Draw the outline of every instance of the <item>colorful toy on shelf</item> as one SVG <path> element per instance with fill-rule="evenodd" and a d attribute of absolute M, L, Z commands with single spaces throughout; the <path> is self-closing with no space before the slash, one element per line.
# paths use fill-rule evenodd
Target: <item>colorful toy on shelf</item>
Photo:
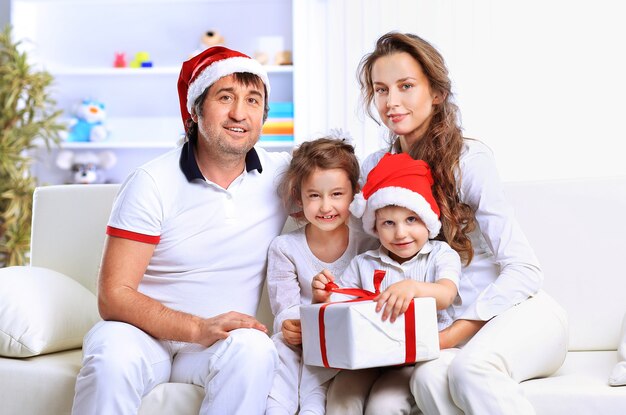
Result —
<path fill-rule="evenodd" d="M 126 54 L 122 52 L 115 52 L 115 57 L 113 65 L 116 68 L 123 68 L 127 67 L 126 56 Z"/>
<path fill-rule="evenodd" d="M 287 50 L 283 51 L 277 52 L 275 59 L 275 64 L 278 65 L 292 65 L 293 63 L 291 51 L 285 51 Z"/>
<path fill-rule="evenodd" d="M 198 47 L 190 56 L 190 58 L 196 55 L 210 47 L 222 45 L 223 46 L 225 41 L 223 36 L 216 30 L 208 30 L 201 36 L 200 43 Z"/>
<path fill-rule="evenodd" d="M 115 165 L 117 161 L 115 154 L 111 151 L 103 151 L 96 153 L 91 151 L 77 152 L 69 150 L 63 150 L 59 152 L 56 161 L 56 165 L 63 170 L 70 170 L 72 174 L 70 183 L 81 184 L 103 183 L 106 181 L 100 171 L 109 169 Z"/>
<path fill-rule="evenodd" d="M 267 120 L 264 124 L 262 130 L 261 141 L 267 142 L 272 141 L 288 142 L 294 140 L 294 109 L 293 102 L 270 102 L 270 108 Z"/>
<path fill-rule="evenodd" d="M 132 68 L 143 68 L 152 67 L 153 65 L 152 61 L 150 59 L 150 55 L 148 52 L 142 51 L 136 53 L 133 60 L 130 62 L 129 66 Z"/>
<path fill-rule="evenodd" d="M 276 119 L 276 120 L 268 118 L 262 129 L 262 134 L 267 135 L 288 135 L 293 137 L 294 129 L 294 124 L 293 119 Z"/>
<path fill-rule="evenodd" d="M 269 59 L 267 53 L 263 52 L 255 52 L 253 56 L 259 63 L 263 65 L 267 65 L 269 61 Z"/>
<path fill-rule="evenodd" d="M 108 137 L 108 132 L 104 125 L 104 121 L 106 117 L 105 106 L 102 102 L 91 99 L 84 99 L 77 107 L 74 112 L 74 117 L 70 120 L 69 131 L 65 141 L 78 142 L 103 141 Z"/>

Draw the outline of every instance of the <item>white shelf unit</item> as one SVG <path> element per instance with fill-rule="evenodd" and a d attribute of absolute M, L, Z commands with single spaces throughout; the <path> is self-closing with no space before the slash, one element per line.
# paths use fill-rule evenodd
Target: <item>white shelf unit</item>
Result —
<path fill-rule="evenodd" d="M 52 67 L 46 69 L 58 76 L 141 76 L 164 75 L 178 75 L 180 70 L 180 66 L 169 66 L 170 67 L 135 68 L 89 67 Z M 293 73 L 293 65 L 266 65 L 265 68 L 269 74 L 282 73 Z"/>
<path fill-rule="evenodd" d="M 63 143 L 61 147 L 75 151 L 115 151 L 118 164 L 104 174 L 108 181 L 119 182 L 135 167 L 174 147 L 183 133 L 176 85 L 181 65 L 199 46 L 201 35 L 208 30 L 217 30 L 225 38 L 225 45 L 252 56 L 259 51 L 260 37 L 277 36 L 283 39 L 284 50 L 292 50 L 293 28 L 292 0 L 12 0 L 11 16 L 15 37 L 20 40 L 34 64 L 50 72 L 54 77 L 53 96 L 66 117 L 70 118 L 76 105 L 84 98 L 101 100 L 106 105 L 108 140 L 96 143 Z M 270 102 L 294 101 L 294 66 L 267 65 L 272 87 Z M 63 183 L 71 175 L 55 166 L 56 150 L 50 153 L 40 148 L 33 170 L 42 183 Z M 140 51 L 148 52 L 153 63 L 152 68 L 113 68 L 115 53 L 124 52 L 128 62 Z M 262 140 L 260 145 L 273 150 L 289 150 L 294 142 L 266 142 Z"/>

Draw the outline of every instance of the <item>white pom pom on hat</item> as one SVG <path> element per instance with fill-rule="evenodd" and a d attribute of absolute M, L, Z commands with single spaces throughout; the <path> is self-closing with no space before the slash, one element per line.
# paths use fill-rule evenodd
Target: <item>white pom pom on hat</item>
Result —
<path fill-rule="evenodd" d="M 364 213 L 366 208 L 367 202 L 363 196 L 362 191 L 354 196 L 354 198 L 349 208 L 351 213 L 356 217 L 362 217 Z"/>
<path fill-rule="evenodd" d="M 361 193 L 357 194 L 350 206 L 350 210 L 355 217 L 362 217 L 363 227 L 366 232 L 374 236 L 375 216 L 376 210 L 391 205 L 404 207 L 416 213 L 424 223 L 429 231 L 429 238 L 434 238 L 439 234 L 441 227 L 441 222 L 439 221 L 440 211 L 432 192 L 433 178 L 428 164 L 422 160 L 414 160 L 407 153 L 395 154 L 387 153 L 370 172 Z"/>

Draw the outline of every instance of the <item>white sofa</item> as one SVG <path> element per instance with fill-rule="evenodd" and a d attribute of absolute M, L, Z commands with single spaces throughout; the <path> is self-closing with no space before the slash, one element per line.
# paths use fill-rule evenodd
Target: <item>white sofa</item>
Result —
<path fill-rule="evenodd" d="M 506 184 L 506 190 L 518 217 L 543 266 L 545 274 L 545 289 L 568 310 L 570 322 L 569 353 L 561 369 L 551 377 L 524 382 L 522 386 L 539 414 L 626 414 L 626 386 L 612 387 L 608 385 L 609 375 L 618 361 L 618 345 L 622 342 L 621 323 L 626 310 L 626 273 L 624 267 L 626 224 L 622 216 L 626 209 L 626 177 L 612 178 Z M 21 358 L 0 357 L 0 400 L 3 414 L 66 414 L 70 412 L 76 375 L 81 363 L 80 336 L 97 317 L 95 310 L 96 281 L 109 211 L 117 189 L 117 185 L 67 185 L 38 188 L 35 193 L 33 219 L 31 267 L 0 268 L 0 355 L 5 356 L 16 350 L 37 356 Z M 201 387 L 169 383 L 161 385 L 144 397 L 139 414 L 197 414 L 203 394 Z M 265 298 L 259 311 L 259 318 L 271 328 L 271 315 Z M 46 322 L 39 335 L 30 319 Z M 61 331 L 74 332 L 66 339 L 52 339 Z M 19 278 L 26 281 L 22 287 L 12 287 L 9 282 Z M 44 339 L 26 348 L 22 345 L 38 336 Z M 45 332 L 56 320 L 62 320 L 60 328 Z M 58 281 L 58 290 L 54 291 L 50 281 Z M 54 275 L 51 280 L 44 280 L 48 272 Z M 55 304 L 49 297 L 58 297 Z M 56 313 L 46 308 L 55 307 Z"/>

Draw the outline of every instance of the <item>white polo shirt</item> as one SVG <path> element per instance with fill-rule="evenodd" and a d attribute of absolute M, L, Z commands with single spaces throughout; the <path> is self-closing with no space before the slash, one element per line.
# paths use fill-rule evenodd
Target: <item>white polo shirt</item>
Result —
<path fill-rule="evenodd" d="M 183 147 L 173 150 L 135 170 L 124 182 L 116 198 L 107 229 L 107 234 L 157 245 L 138 290 L 171 308 L 203 317 L 209 317 L 233 310 L 252 315 L 256 313 L 265 273 L 267 252 L 270 243 L 281 231 L 287 216 L 276 191 L 279 175 L 287 168 L 290 158 L 289 153 L 269 153 L 262 149 L 253 149 L 246 155 L 246 170 L 226 189 L 204 179 L 198 167 L 191 145 L 186 142 Z"/>

